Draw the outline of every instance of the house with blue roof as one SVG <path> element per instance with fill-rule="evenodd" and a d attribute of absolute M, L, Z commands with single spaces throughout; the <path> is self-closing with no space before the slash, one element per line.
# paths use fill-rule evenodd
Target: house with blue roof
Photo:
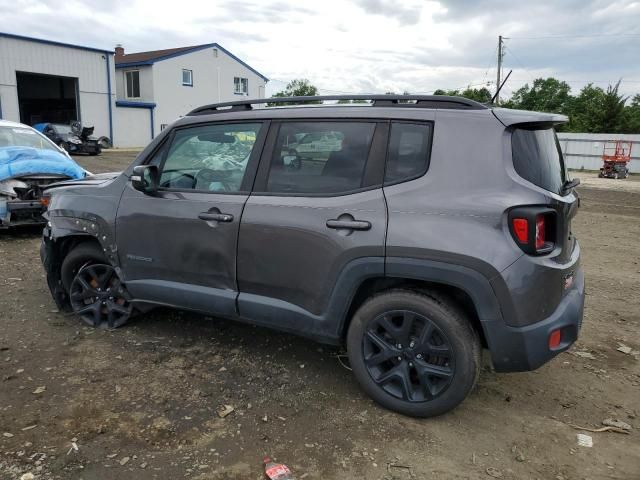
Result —
<path fill-rule="evenodd" d="M 126 53 L 120 44 L 115 48 L 115 83 L 117 99 L 116 106 L 120 108 L 146 108 L 152 112 L 156 133 L 187 112 L 203 104 L 237 100 L 245 98 L 264 98 L 266 85 L 268 78 L 217 43 L 133 53 Z"/>

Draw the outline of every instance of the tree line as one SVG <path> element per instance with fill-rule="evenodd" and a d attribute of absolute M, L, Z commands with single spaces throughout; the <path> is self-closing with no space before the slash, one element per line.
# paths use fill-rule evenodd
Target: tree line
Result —
<path fill-rule="evenodd" d="M 567 82 L 551 77 L 535 79 L 532 85 L 526 84 L 514 92 L 510 98 L 502 101 L 500 106 L 506 108 L 557 113 L 569 116 L 569 122 L 560 126 L 558 130 L 570 132 L 609 133 L 640 133 L 640 93 L 630 97 L 619 93 L 620 81 L 614 85 L 609 85 L 606 90 L 591 83 L 584 86 L 577 95 L 573 95 Z M 485 87 L 460 90 L 436 90 L 433 95 L 448 95 L 465 97 L 483 103 L 489 103 L 494 95 Z M 318 89 L 305 79 L 291 81 L 284 90 L 274 95 L 276 97 L 318 95 Z M 347 100 L 338 103 L 352 103 Z"/>

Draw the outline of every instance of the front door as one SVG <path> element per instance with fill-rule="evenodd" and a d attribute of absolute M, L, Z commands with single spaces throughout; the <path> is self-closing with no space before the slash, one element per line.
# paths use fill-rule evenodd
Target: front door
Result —
<path fill-rule="evenodd" d="M 256 180 L 254 191 L 246 204 L 240 228 L 238 256 L 239 310 L 241 316 L 255 322 L 318 337 L 331 336 L 331 322 L 338 320 L 329 311 L 333 301 L 340 296 L 340 279 L 358 262 L 367 262 L 370 274 L 383 275 L 386 223 L 386 208 L 381 186 L 382 181 L 388 123 L 368 119 L 360 121 L 301 120 L 283 122 L 272 126 Z M 327 151 L 299 152 L 300 158 L 288 158 L 295 154 L 287 144 L 287 139 L 296 138 L 330 137 L 340 139 L 338 145 L 326 146 Z"/>
<path fill-rule="evenodd" d="M 160 187 L 156 195 L 147 195 L 132 188 L 130 184 L 126 187 L 119 206 L 116 229 L 118 252 L 123 278 L 131 294 L 138 299 L 229 316 L 237 314 L 235 304 L 237 295 L 236 260 L 237 241 L 241 215 L 254 178 L 259 154 L 268 125 L 262 122 L 201 125 L 177 128 L 148 162 L 158 165 L 160 172 Z"/>

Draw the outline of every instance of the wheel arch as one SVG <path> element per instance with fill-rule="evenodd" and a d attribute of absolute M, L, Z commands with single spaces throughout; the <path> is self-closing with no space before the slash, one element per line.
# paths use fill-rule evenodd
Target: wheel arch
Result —
<path fill-rule="evenodd" d="M 95 244 L 100 250 L 106 251 L 95 236 L 84 233 L 74 232 L 61 236 L 55 237 L 51 235 L 47 235 L 46 229 L 41 246 L 40 256 L 46 273 L 47 283 L 58 308 L 64 311 L 69 311 L 71 310 L 67 294 L 62 284 L 61 277 L 61 268 L 63 260 L 69 252 L 81 244 L 88 243 Z"/>
<path fill-rule="evenodd" d="M 460 265 L 422 259 L 387 257 L 384 275 L 364 278 L 355 287 L 351 300 L 346 310 L 339 332 L 340 338 L 345 338 L 351 319 L 357 310 L 367 299 L 376 294 L 393 289 L 403 289 L 432 295 L 449 300 L 453 304 L 461 308 L 482 340 L 483 345 L 488 346 L 482 321 L 503 319 L 498 299 L 488 279 L 482 274 L 471 268 Z"/>
<path fill-rule="evenodd" d="M 399 278 L 380 277 L 365 280 L 359 286 L 348 309 L 341 333 L 341 338 L 346 338 L 349 326 L 356 311 L 370 298 L 378 294 L 395 290 L 404 290 L 422 294 L 446 301 L 452 305 L 458 307 L 464 314 L 480 337 L 483 347 L 487 347 L 487 343 L 482 325 L 475 305 L 469 294 L 460 288 L 447 284 L 430 281 L 418 280 L 410 278 Z"/>

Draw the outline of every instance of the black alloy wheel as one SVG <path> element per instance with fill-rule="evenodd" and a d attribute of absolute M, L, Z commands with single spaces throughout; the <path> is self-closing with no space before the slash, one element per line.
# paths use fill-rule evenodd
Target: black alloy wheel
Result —
<path fill-rule="evenodd" d="M 464 310 L 452 298 L 433 292 L 422 292 L 400 289 L 394 289 L 373 295 L 360 306 L 351 320 L 346 338 L 349 361 L 356 379 L 365 392 L 381 406 L 406 415 L 417 417 L 432 417 L 446 413 L 461 403 L 471 392 L 479 376 L 482 345 L 478 334 Z"/>
<path fill-rule="evenodd" d="M 441 394 L 450 384 L 455 372 L 455 357 L 452 345 L 441 329 L 426 316 L 407 310 L 395 310 L 380 315 L 369 323 L 363 341 L 364 361 L 368 372 L 374 382 L 383 390 L 394 397 L 411 402 L 422 402 L 432 400 Z"/>
<path fill-rule="evenodd" d="M 132 307 L 129 296 L 112 266 L 105 264 L 88 264 L 79 270 L 72 282 L 69 291 L 70 302 L 73 309 L 86 323 L 94 327 L 116 328 L 126 323 L 132 312 Z"/>

